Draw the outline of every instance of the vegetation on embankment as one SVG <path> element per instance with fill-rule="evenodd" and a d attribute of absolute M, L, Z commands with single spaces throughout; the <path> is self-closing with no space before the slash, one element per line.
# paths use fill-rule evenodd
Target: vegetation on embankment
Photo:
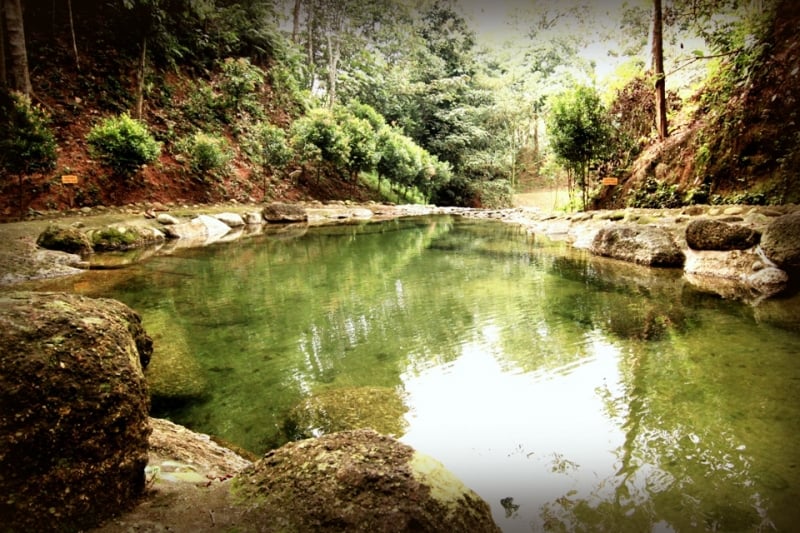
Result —
<path fill-rule="evenodd" d="M 258 2 L 117 0 L 103 3 L 75 0 L 65 6 L 24 2 L 24 21 L 5 20 L 8 28 L 24 29 L 31 104 L 3 91 L 0 172 L 0 216 L 8 218 L 74 206 L 121 205 L 145 201 L 207 203 L 226 201 L 370 200 L 492 207 L 509 206 L 514 188 L 547 186 L 564 182 L 581 189 L 568 207 L 669 207 L 697 203 L 786 203 L 800 200 L 797 172 L 800 137 L 796 123 L 799 9 L 788 0 L 763 1 L 760 9 L 718 2 L 676 2 L 666 18 L 667 76 L 670 134 L 665 140 L 655 136 L 653 78 L 644 68 L 642 41 L 651 15 L 627 3 L 609 20 L 594 18 L 591 3 L 567 2 L 549 11 L 540 5 L 518 14 L 510 43 L 487 48 L 458 2 L 425 1 L 413 10 L 398 1 L 395 9 L 373 9 L 373 3 L 351 0 L 334 8 L 300 1 L 293 31 L 281 30 L 283 5 Z M 607 23 L 619 24 L 617 56 L 629 58 L 623 69 L 602 81 L 582 53 L 601 33 Z M 1 85 L 15 88 L 19 39 L 6 31 L 8 78 Z M 690 95 L 672 90 L 686 66 L 702 68 Z M 706 51 L 682 51 L 683 40 L 700 38 Z M 603 186 L 601 177 L 618 176 L 619 186 Z M 592 111 L 592 124 L 581 124 L 582 109 Z M 582 140 L 591 132 L 591 151 Z"/>

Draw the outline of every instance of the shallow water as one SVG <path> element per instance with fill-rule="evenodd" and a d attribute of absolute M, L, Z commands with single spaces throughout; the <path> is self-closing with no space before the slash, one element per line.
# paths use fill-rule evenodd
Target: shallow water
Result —
<path fill-rule="evenodd" d="M 800 520 L 800 452 L 796 446 L 800 420 L 800 334 L 797 330 L 797 302 L 771 302 L 756 309 L 699 293 L 684 284 L 680 272 L 647 269 L 587 256 L 505 224 L 440 216 L 307 229 L 298 227 L 200 249 L 179 250 L 121 271 L 89 273 L 59 288 L 120 299 L 139 311 L 157 346 L 148 374 L 154 393 L 154 413 L 261 454 L 292 439 L 356 427 L 373 427 L 437 458 L 491 504 L 497 523 L 506 531 L 790 531 Z"/>

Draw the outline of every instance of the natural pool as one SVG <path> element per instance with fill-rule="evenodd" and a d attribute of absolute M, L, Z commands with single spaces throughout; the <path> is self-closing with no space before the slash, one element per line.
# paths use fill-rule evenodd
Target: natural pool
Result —
<path fill-rule="evenodd" d="M 289 227 L 230 243 L 176 251 L 121 271 L 94 271 L 51 287 L 119 299 L 139 311 L 157 346 L 148 374 L 155 391 L 154 413 L 259 453 L 294 439 L 354 427 L 373 427 L 437 458 L 491 504 L 497 523 L 506 531 L 790 531 L 800 522 L 800 338 L 797 302 L 767 302 L 756 308 L 696 292 L 683 282 L 680 272 L 648 269 L 590 257 L 507 224 L 439 216 L 317 228 Z"/>

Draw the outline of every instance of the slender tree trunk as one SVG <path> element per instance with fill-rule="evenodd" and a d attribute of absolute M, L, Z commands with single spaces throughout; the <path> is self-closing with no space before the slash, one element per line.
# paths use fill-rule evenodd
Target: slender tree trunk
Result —
<path fill-rule="evenodd" d="M 8 77 L 6 67 L 6 61 L 5 44 L 6 40 L 5 19 L 2 6 L 0 6 L 0 86 L 4 87 L 8 87 Z"/>
<path fill-rule="evenodd" d="M 21 0 L 3 0 L 3 10 L 10 63 L 10 68 L 6 75 L 10 78 L 10 87 L 28 96 L 31 96 L 32 89 L 29 74 L 24 28 L 23 12 Z"/>
<path fill-rule="evenodd" d="M 338 38 L 333 38 L 331 34 L 328 34 L 327 38 L 328 44 L 328 106 L 331 110 L 333 108 L 336 100 L 336 89 L 338 65 L 340 54 L 340 44 Z"/>
<path fill-rule="evenodd" d="M 294 0 L 293 13 L 293 19 L 292 34 L 291 39 L 293 43 L 297 43 L 299 34 L 300 20 L 300 15 L 302 0 Z"/>
<path fill-rule="evenodd" d="M 79 73 L 80 70 L 80 64 L 78 51 L 76 41 L 76 37 L 73 19 L 73 12 L 71 4 L 71 0 L 67 0 L 68 11 L 69 19 L 69 23 L 72 41 L 73 50 L 75 58 L 76 69 Z"/>
<path fill-rule="evenodd" d="M 663 141 L 668 135 L 666 111 L 665 77 L 663 59 L 663 28 L 662 5 L 661 0 L 654 0 L 653 19 L 653 28 L 652 51 L 653 67 L 655 78 L 655 95 L 656 113 L 655 122 L 659 140 Z"/>
<path fill-rule="evenodd" d="M 307 54 L 309 77 L 309 88 L 313 90 L 315 86 L 316 77 L 314 55 L 315 57 L 314 34 L 313 28 L 314 24 L 314 17 L 313 8 L 309 8 L 307 15 Z"/>
<path fill-rule="evenodd" d="M 136 110 L 135 112 L 136 118 L 141 120 L 143 117 L 144 93 L 146 67 L 147 47 L 147 36 L 145 35 L 142 39 L 141 52 L 137 75 L 138 75 L 138 82 L 136 104 Z"/>

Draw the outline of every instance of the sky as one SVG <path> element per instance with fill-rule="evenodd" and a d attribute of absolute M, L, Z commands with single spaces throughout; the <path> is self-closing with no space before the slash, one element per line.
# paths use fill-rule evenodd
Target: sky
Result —
<path fill-rule="evenodd" d="M 488 45 L 499 46 L 527 29 L 520 14 L 534 10 L 538 12 L 546 10 L 553 12 L 562 11 L 573 5 L 591 4 L 593 25 L 598 32 L 602 31 L 611 32 L 618 31 L 617 15 L 620 11 L 624 0 L 603 0 L 591 2 L 584 0 L 457 0 L 458 5 L 476 30 L 480 42 Z M 584 49 L 583 57 L 591 60 L 596 64 L 595 73 L 600 78 L 611 75 L 622 60 L 608 56 L 609 49 L 618 48 L 614 42 L 601 42 L 598 36 L 596 41 Z M 559 27 L 565 27 L 564 31 L 570 31 L 569 26 L 577 27 L 577 20 L 568 18 L 559 22 Z M 649 6 L 651 0 L 639 0 L 644 6 Z M 521 28 L 513 29 L 515 19 Z M 629 0 L 630 4 L 638 0 Z"/>

